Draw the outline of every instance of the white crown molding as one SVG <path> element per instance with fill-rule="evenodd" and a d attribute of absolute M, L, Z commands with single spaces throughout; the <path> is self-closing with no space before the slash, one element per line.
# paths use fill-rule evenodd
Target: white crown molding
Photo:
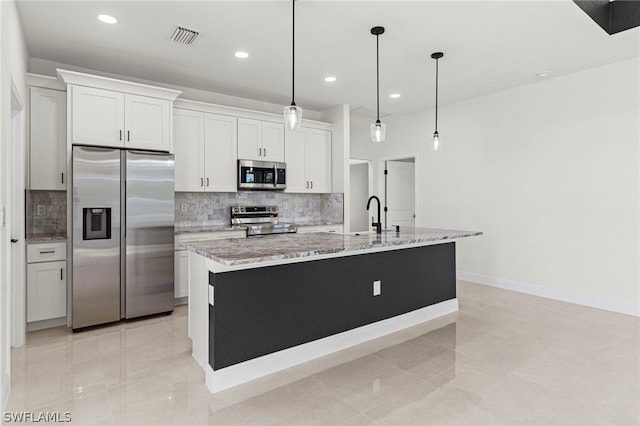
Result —
<path fill-rule="evenodd" d="M 177 99 L 174 103 L 174 108 L 231 116 L 243 118 L 260 120 L 278 123 L 284 123 L 283 115 L 246 109 L 203 102 L 183 99 Z M 301 125 L 305 127 L 329 130 L 334 126 L 330 123 L 313 120 L 303 119 Z"/>
<path fill-rule="evenodd" d="M 457 279 L 465 281 L 518 292 L 561 301 L 605 310 L 640 317 L 640 304 L 616 299 L 595 296 L 582 293 L 571 290 L 545 286 L 536 284 L 473 273 L 461 271 L 457 271 Z"/>
<path fill-rule="evenodd" d="M 72 71 L 67 70 L 57 69 L 56 71 L 59 79 L 66 84 L 99 88 L 121 92 L 169 100 L 174 101 L 182 92 L 178 90 L 170 89 L 111 78 Z"/>
<path fill-rule="evenodd" d="M 29 73 L 26 73 L 26 84 L 29 86 L 51 89 L 55 90 L 66 91 L 66 87 L 61 81 L 54 77 L 47 76 Z"/>

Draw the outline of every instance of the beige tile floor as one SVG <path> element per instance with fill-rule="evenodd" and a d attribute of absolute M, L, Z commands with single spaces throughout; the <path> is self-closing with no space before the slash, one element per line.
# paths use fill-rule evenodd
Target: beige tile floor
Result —
<path fill-rule="evenodd" d="M 62 327 L 28 334 L 26 346 L 12 350 L 12 386 L 8 408 L 9 412 L 70 412 L 72 424 L 85 425 L 326 425 L 496 425 L 507 424 L 530 425 L 639 425 L 640 416 L 639 318 L 627 316 L 464 282 L 458 282 L 459 312 L 211 396 L 204 384 L 204 375 L 191 357 L 185 306 L 178 307 L 173 315 L 136 321 L 74 334 Z"/>

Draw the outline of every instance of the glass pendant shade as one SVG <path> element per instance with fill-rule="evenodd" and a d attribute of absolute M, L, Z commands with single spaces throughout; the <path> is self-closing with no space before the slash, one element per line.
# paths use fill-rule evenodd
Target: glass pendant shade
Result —
<path fill-rule="evenodd" d="M 371 125 L 371 137 L 373 142 L 382 142 L 385 140 L 386 126 L 383 122 L 382 124 L 378 119 L 374 124 Z"/>
<path fill-rule="evenodd" d="M 433 150 L 436 151 L 440 150 L 441 148 L 441 143 L 439 134 L 436 130 L 433 135 Z"/>
<path fill-rule="evenodd" d="M 291 130 L 297 129 L 301 123 L 303 110 L 299 107 L 294 104 L 284 107 L 284 118 L 286 126 Z"/>

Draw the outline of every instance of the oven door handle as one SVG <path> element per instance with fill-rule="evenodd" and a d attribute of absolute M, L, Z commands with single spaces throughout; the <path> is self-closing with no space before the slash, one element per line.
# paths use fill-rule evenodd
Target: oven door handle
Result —
<path fill-rule="evenodd" d="M 273 168 L 274 170 L 274 184 L 273 182 L 274 187 L 277 187 L 278 177 L 277 165 L 274 164 Z"/>

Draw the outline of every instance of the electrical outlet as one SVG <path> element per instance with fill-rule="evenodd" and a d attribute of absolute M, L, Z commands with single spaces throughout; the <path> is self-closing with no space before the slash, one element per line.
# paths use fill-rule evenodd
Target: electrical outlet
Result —
<path fill-rule="evenodd" d="M 43 205 L 37 205 L 36 208 L 36 216 L 44 216 L 46 212 L 45 206 Z"/>
<path fill-rule="evenodd" d="M 181 204 L 181 211 L 183 212 L 187 212 L 188 210 L 187 205 L 188 204 L 184 202 L 182 203 Z"/>
<path fill-rule="evenodd" d="M 373 281 L 373 296 L 377 296 L 381 294 L 381 280 L 375 280 L 377 281 Z"/>

